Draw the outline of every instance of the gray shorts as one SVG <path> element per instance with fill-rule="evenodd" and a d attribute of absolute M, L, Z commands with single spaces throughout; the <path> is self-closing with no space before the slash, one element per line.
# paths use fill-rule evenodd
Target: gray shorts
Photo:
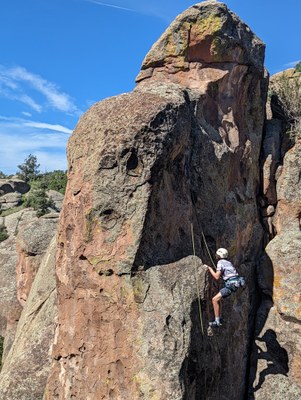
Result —
<path fill-rule="evenodd" d="M 226 286 L 220 290 L 220 294 L 221 294 L 223 298 L 229 297 L 232 293 L 236 292 L 238 288 L 233 284 L 229 284 L 227 285 L 226 283 Z"/>

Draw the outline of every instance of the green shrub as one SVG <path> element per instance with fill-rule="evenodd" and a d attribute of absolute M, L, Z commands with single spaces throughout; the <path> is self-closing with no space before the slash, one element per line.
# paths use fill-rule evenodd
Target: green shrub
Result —
<path fill-rule="evenodd" d="M 7 239 L 9 236 L 7 232 L 7 230 L 6 226 L 2 224 L 1 226 L 0 224 L 0 242 L 1 242 Z"/>
<path fill-rule="evenodd" d="M 51 172 L 47 172 L 43 174 L 41 174 L 37 177 L 37 181 L 42 182 L 43 185 L 49 190 L 55 190 L 63 194 L 65 193 L 65 191 L 67 183 L 67 175 L 66 171 L 58 170 L 56 170 Z"/>
<path fill-rule="evenodd" d="M 273 92 L 272 98 L 273 104 L 277 106 L 277 112 L 286 123 L 288 132 L 293 138 L 297 134 L 301 134 L 300 130 L 301 126 L 301 78 L 298 76 L 291 75 L 284 73 L 273 82 L 271 86 L 272 94 Z"/>
<path fill-rule="evenodd" d="M 25 198 L 23 205 L 25 207 L 31 207 L 35 210 L 37 211 L 37 216 L 39 217 L 48 213 L 49 213 L 49 209 L 50 207 L 54 207 L 54 203 L 51 198 L 50 200 L 48 197 L 46 193 L 46 189 L 43 183 L 44 182 L 35 182 L 34 186 Z"/>
<path fill-rule="evenodd" d="M 301 61 L 297 63 L 295 67 L 295 71 L 300 72 L 301 72 Z"/>

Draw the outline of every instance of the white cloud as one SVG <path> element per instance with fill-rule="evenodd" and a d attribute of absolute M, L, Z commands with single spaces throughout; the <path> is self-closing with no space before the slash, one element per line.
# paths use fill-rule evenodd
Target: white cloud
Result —
<path fill-rule="evenodd" d="M 23 95 L 11 97 L 11 99 L 16 100 L 18 100 L 29 106 L 36 111 L 40 113 L 41 111 L 42 113 L 42 106 L 37 103 L 29 96 L 25 94 L 23 94 Z"/>
<path fill-rule="evenodd" d="M 107 7 L 114 8 L 127 11 L 134 12 L 138 12 L 138 11 L 133 9 L 120 6 L 119 6 L 112 4 L 104 3 L 100 1 L 96 0 L 87 0 L 88 2 L 93 3 L 98 5 Z"/>
<path fill-rule="evenodd" d="M 17 170 L 17 166 L 22 163 L 29 153 L 36 155 L 41 166 L 40 169 L 50 171 L 54 169 L 66 169 L 66 146 L 69 135 L 65 134 L 73 132 L 68 128 L 58 124 L 52 124 L 41 122 L 31 121 L 27 119 L 0 116 L 0 143 L 6 144 L 0 147 L 0 170 L 7 174 L 14 174 Z"/>
<path fill-rule="evenodd" d="M 296 66 L 296 64 L 297 64 L 301 61 L 299 60 L 295 61 L 294 61 L 284 64 L 284 67 L 292 68 Z"/>
<path fill-rule="evenodd" d="M 135 0 L 115 0 L 114 3 L 103 2 L 99 0 L 85 0 L 85 1 L 96 4 L 100 6 L 112 8 L 140 14 L 145 15 L 163 20 L 165 24 L 169 24 L 172 20 L 165 14 L 167 13 L 162 11 L 162 5 L 164 9 L 164 5 L 162 0 L 158 0 L 150 2 L 146 2 L 142 1 L 138 2 Z M 167 4 L 167 9 L 170 8 Z M 126 3 L 126 6 L 123 4 Z"/>
<path fill-rule="evenodd" d="M 57 85 L 48 81 L 36 74 L 29 72 L 24 68 L 19 66 L 11 68 L 7 68 L 0 64 L 0 94 L 5 97 L 22 102 L 28 105 L 37 112 L 42 112 L 42 106 L 40 105 L 27 94 L 28 86 L 44 96 L 47 102 L 47 105 L 58 111 L 77 114 L 80 112 L 69 95 L 61 91 Z"/>
<path fill-rule="evenodd" d="M 22 114 L 27 117 L 32 117 L 32 114 L 28 112 L 24 112 L 23 110 Z"/>
<path fill-rule="evenodd" d="M 45 129 L 53 131 L 61 132 L 62 133 L 71 134 L 72 132 L 73 131 L 61 125 L 56 124 L 52 124 L 37 122 L 32 121 L 30 122 L 24 122 L 24 124 L 22 125 L 39 129 Z"/>

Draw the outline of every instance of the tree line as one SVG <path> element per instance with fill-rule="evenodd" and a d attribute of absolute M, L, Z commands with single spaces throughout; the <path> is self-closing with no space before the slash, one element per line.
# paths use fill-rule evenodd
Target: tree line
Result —
<path fill-rule="evenodd" d="M 30 190 L 22 198 L 22 207 L 31 207 L 37 212 L 37 216 L 39 217 L 49 212 L 51 208 L 55 208 L 54 202 L 47 194 L 47 190 L 54 190 L 64 194 L 65 192 L 67 181 L 67 172 L 62 170 L 57 170 L 49 172 L 41 173 L 39 169 L 40 165 L 36 156 L 29 154 L 22 164 L 18 165 L 16 175 L 20 179 L 26 182 L 30 186 Z M 0 171 L 0 179 L 9 179 L 13 176 L 9 176 Z M 0 237 L 2 233 L 0 232 Z M 1 216 L 1 209 L 0 214 Z M 1 243 L 1 236 L 0 241 Z"/>

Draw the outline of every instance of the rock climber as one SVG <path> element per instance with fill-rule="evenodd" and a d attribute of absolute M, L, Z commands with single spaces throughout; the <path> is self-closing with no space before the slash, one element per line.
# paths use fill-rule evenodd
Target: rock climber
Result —
<path fill-rule="evenodd" d="M 232 263 L 228 259 L 228 253 L 227 249 L 223 248 L 219 248 L 216 252 L 216 256 L 218 260 L 217 264 L 217 268 L 215 272 L 209 265 L 205 265 L 214 279 L 218 280 L 222 277 L 225 285 L 219 292 L 219 293 L 212 298 L 213 309 L 214 309 L 215 320 L 209 323 L 209 326 L 221 326 L 220 307 L 219 303 L 221 299 L 230 296 L 234 292 L 236 292 L 237 288 L 242 285 L 241 278 L 238 274 L 235 268 Z"/>

